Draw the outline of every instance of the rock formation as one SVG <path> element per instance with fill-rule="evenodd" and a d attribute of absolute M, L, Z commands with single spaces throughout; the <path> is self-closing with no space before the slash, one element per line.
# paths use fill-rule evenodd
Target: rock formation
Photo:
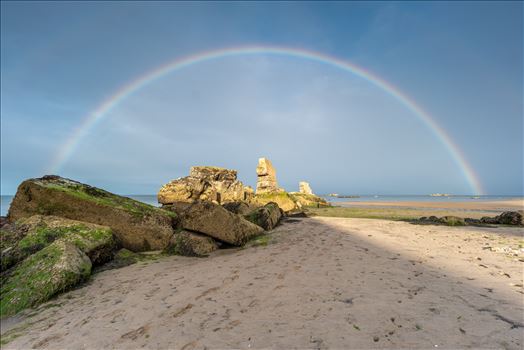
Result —
<path fill-rule="evenodd" d="M 276 172 L 272 164 L 269 159 L 263 158 L 259 158 L 258 165 L 256 171 L 258 176 L 257 180 L 256 195 L 260 194 L 278 192 L 282 191 L 282 189 L 278 187 L 276 176 Z"/>
<path fill-rule="evenodd" d="M 184 229 L 204 234 L 220 241 L 239 246 L 244 244 L 251 238 L 264 232 L 262 228 L 248 221 L 241 216 L 230 212 L 221 206 L 211 202 L 205 201 L 196 201 L 180 213 L 181 221 L 181 225 Z"/>
<path fill-rule="evenodd" d="M 210 237 L 200 234 L 183 230 L 174 234 L 171 240 L 170 244 L 166 250 L 167 253 L 186 256 L 192 256 L 203 257 L 218 249 L 218 244 Z"/>
<path fill-rule="evenodd" d="M 265 230 L 272 230 L 279 222 L 283 215 L 282 211 L 276 203 L 271 202 L 255 210 L 244 216 L 247 220 L 261 227 Z"/>
<path fill-rule="evenodd" d="M 6 226 L 0 229 L 2 234 L 1 254 L 1 271 L 5 271 L 24 259 L 49 245 L 56 240 L 61 240 L 75 244 L 82 252 L 86 254 L 94 265 L 99 265 L 111 260 L 117 247 L 117 243 L 113 235 L 112 231 L 109 227 L 73 220 L 66 219 L 54 216 L 48 216 L 36 215 L 28 218 L 24 218 L 19 220 L 15 223 Z"/>
<path fill-rule="evenodd" d="M 302 181 L 300 182 L 299 183 L 299 192 L 305 194 L 313 195 L 312 189 L 311 188 L 308 182 Z"/>
<path fill-rule="evenodd" d="M 19 187 L 9 209 L 8 220 L 12 222 L 38 214 L 59 216 L 65 218 L 103 225 L 110 227 L 122 246 L 132 251 L 162 250 L 167 246 L 173 233 L 173 224 L 176 219 L 176 213 L 161 209 L 87 185 L 71 180 L 55 176 L 45 176 L 41 178 L 25 180 Z"/>
<path fill-rule="evenodd" d="M 214 202 L 220 204 L 235 201 L 245 201 L 250 199 L 253 195 L 253 189 L 248 186 L 244 186 L 241 182 L 237 180 L 237 171 L 223 168 L 207 166 L 196 166 L 190 168 L 190 175 L 186 177 L 175 179 L 161 187 L 158 193 L 158 202 L 164 205 L 168 205 L 178 202 L 193 202 L 197 200 L 202 200 Z"/>

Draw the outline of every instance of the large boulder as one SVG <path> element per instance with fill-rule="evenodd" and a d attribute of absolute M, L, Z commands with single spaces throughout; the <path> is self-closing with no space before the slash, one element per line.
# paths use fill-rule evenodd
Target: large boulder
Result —
<path fill-rule="evenodd" d="M 270 160 L 266 158 L 259 158 L 258 165 L 256 169 L 257 175 L 257 182 L 256 193 L 257 195 L 266 193 L 279 192 L 283 190 L 278 187 L 276 176 L 276 171 L 272 164 Z"/>
<path fill-rule="evenodd" d="M 3 277 L 0 293 L 0 308 L 2 317 L 10 316 L 25 308 L 33 306 L 46 301 L 54 295 L 72 287 L 89 277 L 92 265 L 88 256 L 72 243 L 61 240 L 57 240 L 43 249 L 30 256 L 11 270 L 7 277 Z"/>
<path fill-rule="evenodd" d="M 222 205 L 224 208 L 231 212 L 235 214 L 244 215 L 248 214 L 259 207 L 259 206 L 249 202 L 239 201 L 235 201 L 237 202 L 229 202 Z"/>
<path fill-rule="evenodd" d="M 289 212 L 297 209 L 301 207 L 293 197 L 287 192 L 282 191 L 280 192 L 271 192 L 259 194 L 257 193 L 253 199 L 252 198 L 252 203 L 261 206 L 265 205 L 272 202 L 276 203 L 284 212 Z"/>
<path fill-rule="evenodd" d="M 221 206 L 208 201 L 199 201 L 194 203 L 185 210 L 181 216 L 181 224 L 184 229 L 205 234 L 220 241 L 239 246 L 247 242 L 251 238 L 264 232 L 262 228 L 248 221 L 241 216 L 230 212 Z"/>
<path fill-rule="evenodd" d="M 11 240 L 10 246 L 2 246 L 1 263 L 1 269 L 3 272 L 30 255 L 46 247 L 54 241 L 58 239 L 69 242 L 75 245 L 89 257 L 93 265 L 99 265 L 111 260 L 117 247 L 117 243 L 113 235 L 112 231 L 109 227 L 53 216 L 49 216 L 36 215 L 28 218 L 22 218 L 12 225 L 7 229 L 2 229 L 2 240 L 4 240 L 4 231 L 8 242 L 12 236 L 18 238 L 15 240 Z"/>
<path fill-rule="evenodd" d="M 36 214 L 58 216 L 106 226 L 110 227 L 124 248 L 134 251 L 161 250 L 167 246 L 173 233 L 173 224 L 176 220 L 176 213 L 164 210 L 81 183 L 56 176 L 45 176 L 41 178 L 25 180 L 19 187 L 9 209 L 8 217 L 10 221 L 14 221 L 32 216 Z"/>
<path fill-rule="evenodd" d="M 236 170 L 207 166 L 195 166 L 190 168 L 190 175 L 186 177 L 176 179 L 162 186 L 157 194 L 158 202 L 164 205 L 168 205 L 178 202 L 193 202 L 199 200 L 211 201 L 220 204 L 235 201 L 241 201 L 250 199 L 253 195 L 253 189 L 248 186 L 244 186 L 241 182 L 237 180 L 237 174 Z"/>
<path fill-rule="evenodd" d="M 247 220 L 261 227 L 265 230 L 272 230 L 279 222 L 283 215 L 282 211 L 276 203 L 271 202 L 255 210 L 244 216 Z"/>
<path fill-rule="evenodd" d="M 187 256 L 192 256 L 203 257 L 207 256 L 218 248 L 217 243 L 210 237 L 200 234 L 183 230 L 179 232 L 176 232 L 166 250 L 166 253 Z"/>

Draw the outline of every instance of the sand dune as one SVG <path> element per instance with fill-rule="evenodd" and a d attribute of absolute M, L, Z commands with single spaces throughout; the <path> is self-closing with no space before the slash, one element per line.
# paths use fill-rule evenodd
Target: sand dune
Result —
<path fill-rule="evenodd" d="M 517 257 L 504 252 L 505 247 L 517 247 L 522 243 L 522 228 L 457 228 L 438 226 L 419 226 L 394 221 L 316 217 L 289 220 L 274 231 L 268 245 L 221 251 L 208 258 L 167 257 L 158 261 L 138 264 L 97 274 L 83 287 L 65 294 L 44 305 L 33 315 L 18 321 L 7 334 L 20 334 L 4 348 L 117 348 L 121 349 L 154 348 L 198 349 L 209 348 L 316 348 L 498 348 L 521 349 L 524 343 L 522 251 L 515 250 Z"/>

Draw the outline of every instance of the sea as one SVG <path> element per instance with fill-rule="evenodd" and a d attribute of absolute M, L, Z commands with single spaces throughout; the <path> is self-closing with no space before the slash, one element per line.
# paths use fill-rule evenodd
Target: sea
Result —
<path fill-rule="evenodd" d="M 439 202 L 453 202 L 476 201 L 492 201 L 514 199 L 522 199 L 522 196 L 489 195 L 478 196 L 466 195 L 456 195 L 439 197 L 435 197 L 428 195 L 352 195 L 351 198 L 345 198 L 326 196 L 322 196 L 328 201 L 333 203 L 342 202 L 373 202 L 382 201 L 386 202 L 403 201 L 416 201 Z M 159 206 L 156 195 L 124 195 L 141 202 L 155 206 Z M 8 213 L 9 206 L 14 196 L 12 195 L 1 195 L 0 210 L 0 216 L 4 216 Z"/>

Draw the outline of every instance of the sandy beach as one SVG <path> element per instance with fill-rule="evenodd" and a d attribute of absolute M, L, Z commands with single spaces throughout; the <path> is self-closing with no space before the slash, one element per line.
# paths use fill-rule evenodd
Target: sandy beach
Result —
<path fill-rule="evenodd" d="M 492 348 L 521 349 L 523 345 L 523 228 L 497 228 L 422 226 L 401 222 L 378 220 L 316 217 L 300 219 L 290 219 L 273 231 L 268 244 L 237 249 L 222 250 L 207 258 L 170 257 L 95 274 L 87 284 L 54 299 L 20 318 L 4 320 L 2 328 L 3 336 L 14 337 L 5 349 L 35 348 L 118 349 L 154 348 L 195 349 L 214 348 L 299 348 L 303 349 L 344 348 Z"/>
<path fill-rule="evenodd" d="M 410 208 L 425 209 L 423 208 L 450 210 L 457 210 L 455 209 L 473 211 L 496 212 L 520 210 L 524 210 L 524 199 L 513 199 L 493 201 L 491 200 L 467 201 L 368 201 L 364 202 L 350 201 L 336 203 L 337 205 L 346 206 L 369 207 L 387 207 Z"/>

